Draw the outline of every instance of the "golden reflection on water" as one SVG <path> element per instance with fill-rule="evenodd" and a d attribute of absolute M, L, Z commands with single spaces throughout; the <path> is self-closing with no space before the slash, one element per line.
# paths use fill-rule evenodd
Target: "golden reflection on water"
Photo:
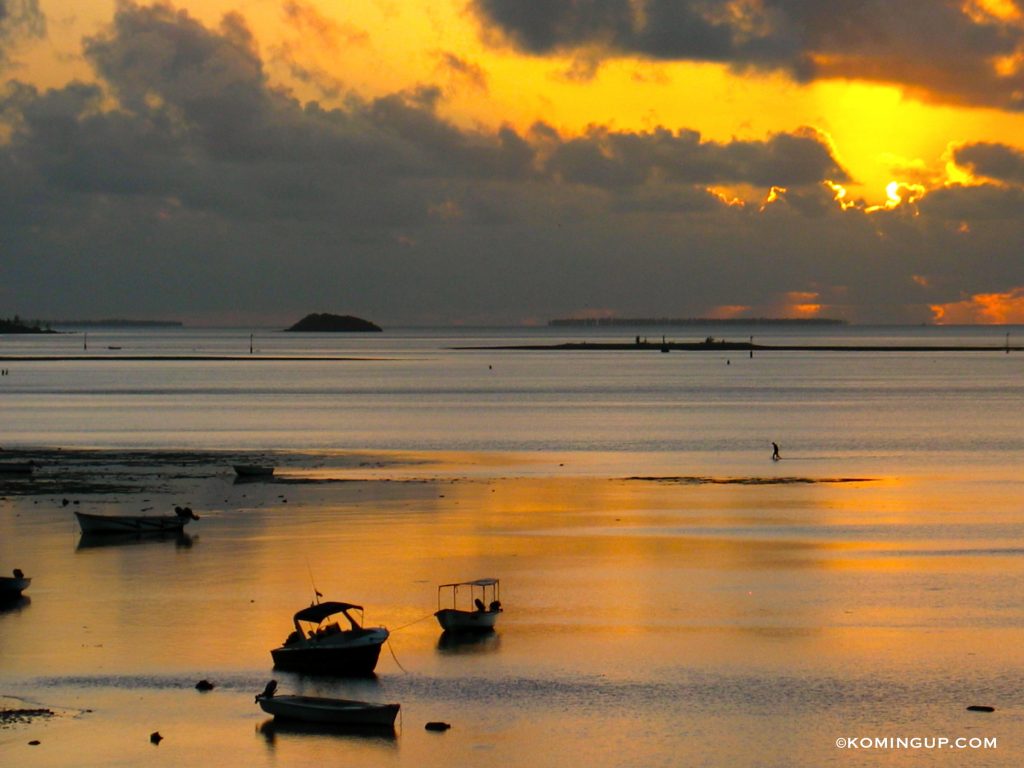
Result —
<path fill-rule="evenodd" d="M 438 746 L 418 732 L 423 720 L 445 711 L 506 764 L 536 763 L 540 749 L 558 749 L 556 730 L 607 749 L 625 730 L 620 697 L 649 717 L 649 757 L 688 753 L 659 707 L 686 714 L 709 739 L 728 736 L 717 707 L 750 732 L 777 727 L 770 705 L 780 686 L 809 708 L 827 708 L 836 695 L 856 711 L 871 695 L 871 678 L 909 708 L 915 687 L 939 696 L 968 697 L 974 678 L 987 685 L 1024 661 L 1017 637 L 1024 620 L 1018 599 L 1022 570 L 1012 494 L 980 490 L 970 478 L 938 484 L 927 478 L 874 478 L 864 483 L 708 484 L 630 480 L 573 473 L 545 456 L 511 468 L 505 460 L 432 455 L 396 468 L 353 466 L 287 474 L 278 482 L 237 485 L 219 473 L 142 498 L 83 499 L 81 509 L 125 512 L 188 501 L 203 518 L 189 527 L 190 540 L 143 540 L 82 547 L 69 511 L 55 499 L 7 498 L 0 507 L 0 567 L 20 567 L 34 577 L 29 605 L 0 616 L 0 682 L 44 701 L 51 686 L 67 701 L 101 705 L 87 723 L 104 755 L 116 752 L 116 731 L 126 720 L 141 725 L 165 706 L 179 709 L 163 717 L 201 741 L 204 733 L 235 745 L 226 766 L 254 756 L 238 725 L 278 760 L 299 765 L 333 743 L 303 734 L 252 735 L 263 718 L 252 710 L 250 690 L 273 675 L 269 653 L 291 629 L 291 615 L 320 591 L 328 598 L 363 604 L 368 625 L 383 624 L 394 630 L 374 683 L 360 685 L 278 675 L 289 689 L 370 698 L 400 697 L 411 726 L 385 747 L 359 742 L 355 751 L 365 759 L 440 765 Z M 501 577 L 504 612 L 492 643 L 446 648 L 435 620 L 436 584 L 484 576 Z M 227 690 L 201 701 L 206 715 L 194 713 L 161 684 L 186 688 L 198 677 L 228 680 Z M 557 722 L 531 746 L 517 746 L 530 730 L 515 711 Z M 592 684 L 601 695 L 583 711 L 572 710 Z M 448 740 L 465 760 L 473 751 L 457 734 Z M 72 765 L 69 752 L 51 765 Z"/>

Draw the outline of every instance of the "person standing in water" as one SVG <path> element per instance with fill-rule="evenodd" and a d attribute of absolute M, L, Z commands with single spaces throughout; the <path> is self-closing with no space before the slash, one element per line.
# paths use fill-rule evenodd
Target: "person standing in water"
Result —
<path fill-rule="evenodd" d="M 772 443 L 773 449 L 772 457 L 771 457 L 774 462 L 780 460 L 779 448 L 778 444 L 773 441 Z"/>

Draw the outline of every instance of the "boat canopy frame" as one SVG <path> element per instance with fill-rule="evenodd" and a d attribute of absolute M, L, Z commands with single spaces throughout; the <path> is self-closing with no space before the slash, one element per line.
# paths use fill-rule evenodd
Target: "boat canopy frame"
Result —
<path fill-rule="evenodd" d="M 318 625 L 328 618 L 339 614 L 344 615 L 354 629 L 361 629 L 364 622 L 363 606 L 344 602 L 328 601 L 321 603 L 315 603 L 295 613 L 293 619 L 296 629 L 301 631 L 300 622 L 305 622 Z M 349 614 L 350 610 L 360 611 L 360 620 L 358 621 Z"/>
<path fill-rule="evenodd" d="M 451 600 L 452 608 L 457 609 L 458 596 L 460 587 L 469 587 L 471 604 L 479 589 L 481 599 L 486 606 L 496 602 L 500 603 L 500 580 L 496 578 L 483 578 L 479 579 L 438 585 L 438 611 L 442 610 L 442 597 L 445 590 L 451 590 L 452 595 Z M 487 598 L 488 588 L 492 596 L 489 602 Z"/>

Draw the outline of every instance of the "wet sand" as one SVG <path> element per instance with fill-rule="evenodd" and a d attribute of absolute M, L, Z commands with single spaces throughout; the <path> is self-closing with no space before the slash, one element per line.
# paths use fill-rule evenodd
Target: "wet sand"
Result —
<path fill-rule="evenodd" d="M 835 738 L 844 735 L 998 735 L 1001 749 L 967 754 L 971 765 L 1012 765 L 1024 733 L 1015 670 L 1024 659 L 1018 639 L 1024 619 L 1015 590 L 1022 576 L 1017 500 L 969 481 L 834 471 L 799 462 L 737 467 L 719 474 L 681 473 L 669 463 L 628 472 L 628 459 L 574 454 L 90 451 L 6 450 L 0 460 L 37 462 L 32 478 L 0 477 L 0 569 L 19 567 L 34 579 L 23 604 L 0 614 L 0 692 L 13 710 L 56 713 L 13 717 L 0 728 L 0 762 L 19 766 L 132 765 L 302 765 L 338 761 L 359 765 L 670 765 L 872 765 L 914 757 L 909 753 L 836 753 Z M 273 672 L 268 651 L 289 631 L 291 613 L 310 602 L 314 587 L 330 598 L 365 604 L 368 622 L 393 629 L 373 681 L 344 681 Z M 251 699 L 274 676 L 283 691 L 402 702 L 402 719 L 394 736 L 323 733 L 272 725 Z M 432 616 L 438 583 L 484 576 L 500 577 L 505 608 L 497 633 L 476 643 L 446 645 Z M 185 503 L 201 515 L 182 537 L 138 537 L 83 545 L 72 510 L 125 514 L 167 510 Z M 274 479 L 237 482 L 233 463 L 274 464 Z M 964 753 L 929 753 L 932 764 L 963 764 Z M 425 732 L 429 720 L 452 722 L 447 734 Z M 964 712 L 972 704 L 996 705 L 989 716 Z M 961 512 L 968 503 L 984 508 L 967 521 Z M 216 685 L 208 694 L 193 688 L 204 677 Z"/>

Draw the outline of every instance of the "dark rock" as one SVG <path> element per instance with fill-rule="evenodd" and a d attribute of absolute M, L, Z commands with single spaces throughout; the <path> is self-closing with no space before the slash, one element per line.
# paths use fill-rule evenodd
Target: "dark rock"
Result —
<path fill-rule="evenodd" d="M 195 684 L 195 689 L 201 691 L 209 691 L 214 689 L 214 684 L 204 678 Z"/>
<path fill-rule="evenodd" d="M 157 731 L 151 733 L 149 738 L 150 738 L 151 743 L 155 744 L 159 744 L 164 737 Z"/>
<path fill-rule="evenodd" d="M 382 328 L 371 322 L 357 317 L 346 315 L 342 316 L 325 313 L 312 313 L 285 330 L 289 332 L 381 332 Z"/>
<path fill-rule="evenodd" d="M 994 706 L 982 705 L 973 705 L 966 707 L 967 711 L 982 712 L 994 712 L 995 710 Z"/>
<path fill-rule="evenodd" d="M 431 721 L 426 723 L 425 729 L 431 731 L 436 731 L 440 732 L 445 731 L 451 728 L 451 725 L 448 723 L 440 721 Z"/>

